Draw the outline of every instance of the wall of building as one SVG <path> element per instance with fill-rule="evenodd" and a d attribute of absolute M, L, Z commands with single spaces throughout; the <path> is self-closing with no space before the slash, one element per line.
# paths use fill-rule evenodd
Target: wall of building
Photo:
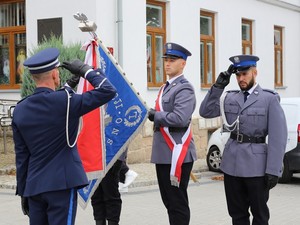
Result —
<path fill-rule="evenodd" d="M 43 19 L 54 18 L 62 18 L 63 34 L 63 38 L 64 42 L 74 42 L 83 41 L 87 40 L 89 36 L 85 33 L 82 33 L 78 28 L 78 21 L 74 19 L 73 15 L 77 12 L 85 12 L 89 19 L 95 21 L 98 15 L 96 4 L 97 0 L 79 1 L 71 1 L 51 0 L 53 1 L 43 0 L 36 1 L 34 0 L 26 0 L 26 22 L 27 46 L 28 50 L 37 45 L 38 38 L 37 31 L 37 20 Z"/>
<path fill-rule="evenodd" d="M 178 42 L 191 51 L 193 55 L 188 59 L 186 68 L 185 75 L 194 85 L 197 96 L 197 109 L 208 90 L 200 88 L 200 54 L 200 27 L 199 23 L 200 9 L 216 13 L 215 25 L 216 39 L 216 74 L 227 69 L 229 62 L 228 57 L 241 53 L 241 18 L 253 20 L 253 53 L 261 57 L 257 67 L 259 72 L 258 81 L 265 88 L 274 89 L 274 68 L 273 29 L 275 25 L 284 27 L 284 82 L 285 88 L 276 90 L 284 97 L 295 96 L 300 96 L 300 90 L 297 85 L 300 81 L 300 76 L 296 74 L 300 69 L 299 61 L 300 57 L 300 45 L 299 41 L 300 33 L 300 1 L 290 0 L 285 1 L 294 4 L 298 4 L 298 11 L 293 10 L 267 3 L 268 2 L 283 2 L 274 0 L 229 0 L 225 1 L 217 0 L 203 0 L 199 1 L 191 0 L 180 1 L 176 0 L 168 0 L 167 5 L 167 41 Z M 77 12 L 83 12 L 98 25 L 97 33 L 106 46 L 113 47 L 115 56 L 121 63 L 129 79 L 133 84 L 150 107 L 154 105 L 158 89 L 149 89 L 146 85 L 146 29 L 145 25 L 146 15 L 146 0 L 106 0 L 72 1 L 72 5 L 67 1 L 26 0 L 27 37 L 28 51 L 37 44 L 37 19 L 63 17 L 63 42 L 84 42 L 90 38 L 89 34 L 81 32 L 78 28 L 78 21 L 72 17 Z M 238 89 L 233 75 L 228 89 Z M 13 92 L 9 95 L 14 99 L 19 98 L 19 92 Z M 120 5 L 122 6 L 121 14 L 117 12 Z M 198 111 L 193 116 L 198 117 Z"/>
<path fill-rule="evenodd" d="M 203 143 L 208 139 L 206 129 L 214 129 L 220 125 L 218 120 L 210 121 L 199 118 L 198 111 L 201 102 L 208 90 L 200 88 L 200 10 L 206 10 L 215 13 L 216 55 L 216 74 L 227 69 L 230 63 L 228 58 L 233 55 L 241 54 L 241 18 L 253 20 L 253 53 L 260 57 L 258 64 L 258 82 L 265 88 L 274 89 L 274 50 L 273 46 L 274 32 L 274 25 L 284 27 L 284 55 L 283 59 L 284 69 L 284 88 L 275 90 L 283 97 L 300 96 L 300 63 L 300 1 L 294 0 L 286 0 L 287 4 L 277 0 L 198 0 L 166 0 L 167 4 L 167 41 L 180 43 L 192 52 L 192 57 L 188 58 L 184 75 L 194 84 L 197 100 L 197 105 L 194 115 L 193 126 L 199 157 L 203 157 L 205 148 Z M 121 64 L 129 79 L 145 101 L 149 107 L 153 107 L 157 94 L 158 88 L 151 89 L 147 88 L 146 63 L 146 0 L 106 0 L 68 1 L 26 0 L 27 46 L 29 50 L 37 44 L 37 19 L 63 17 L 63 42 L 85 42 L 90 38 L 89 34 L 81 32 L 78 28 L 78 21 L 72 17 L 77 12 L 84 12 L 90 20 L 95 21 L 98 26 L 97 33 L 106 46 L 113 47 L 115 56 Z M 131 146 L 132 151 L 141 151 L 139 159 L 149 160 L 152 124 L 147 122 L 144 129 Z M 1 93 L 1 96 L 13 99 L 19 98 L 19 93 Z M 228 89 L 239 89 L 233 75 Z M 138 154 L 128 153 L 134 159 Z M 144 137 L 146 141 L 138 141 Z M 198 139 L 203 136 L 203 140 Z"/>

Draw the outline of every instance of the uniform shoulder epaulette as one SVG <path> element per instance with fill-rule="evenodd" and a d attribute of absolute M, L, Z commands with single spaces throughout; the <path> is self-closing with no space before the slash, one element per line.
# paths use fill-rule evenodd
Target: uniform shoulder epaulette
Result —
<path fill-rule="evenodd" d="M 241 91 L 239 90 L 228 90 L 225 92 L 230 93 L 239 93 Z"/>
<path fill-rule="evenodd" d="M 189 81 L 185 79 L 183 79 L 179 82 L 183 84 L 185 83 L 188 83 Z"/>
<path fill-rule="evenodd" d="M 17 102 L 17 104 L 21 103 L 23 101 L 30 96 L 31 95 L 27 96 Z"/>
<path fill-rule="evenodd" d="M 56 91 L 65 91 L 65 90 L 69 92 L 70 94 L 74 94 L 75 93 L 73 89 L 72 88 L 68 86 L 65 86 L 61 88 Z"/>
<path fill-rule="evenodd" d="M 64 91 L 66 89 L 72 89 L 70 87 L 64 86 L 57 90 L 58 91 Z"/>
<path fill-rule="evenodd" d="M 275 95 L 279 94 L 275 91 L 270 89 L 262 89 L 262 90 L 273 94 Z"/>

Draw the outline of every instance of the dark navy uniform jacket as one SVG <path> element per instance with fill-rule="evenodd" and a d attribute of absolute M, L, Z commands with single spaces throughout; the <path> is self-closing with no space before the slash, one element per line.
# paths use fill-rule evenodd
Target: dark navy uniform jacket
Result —
<path fill-rule="evenodd" d="M 41 193 L 72 188 L 80 188 L 86 186 L 88 182 L 76 145 L 72 149 L 67 145 L 66 130 L 67 94 L 64 89 L 57 91 L 47 88 L 37 88 L 32 95 L 19 102 L 14 111 L 12 126 L 15 145 L 17 176 L 17 189 L 16 193 L 21 196 L 33 196 Z M 96 89 L 83 93 L 82 95 L 76 94 L 71 90 L 67 90 L 71 93 L 68 124 L 69 130 L 70 144 L 74 143 L 79 125 L 79 118 L 83 115 L 106 103 L 114 97 L 116 93 L 115 89 L 107 79 L 104 82 L 105 76 L 98 70 L 88 72 L 86 78 Z"/>

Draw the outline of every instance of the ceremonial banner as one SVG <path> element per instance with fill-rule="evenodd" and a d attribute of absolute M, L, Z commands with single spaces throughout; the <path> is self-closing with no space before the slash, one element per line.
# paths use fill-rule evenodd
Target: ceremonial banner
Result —
<path fill-rule="evenodd" d="M 106 117 L 108 117 L 111 122 L 107 124 L 105 129 L 106 147 L 106 164 L 109 169 L 124 151 L 128 145 L 128 143 L 132 140 L 143 125 L 147 118 L 147 110 L 146 103 L 141 98 L 138 92 L 133 87 L 131 83 L 127 79 L 119 64 L 116 61 L 104 44 L 100 41 L 98 41 L 99 46 L 101 67 L 110 81 L 117 89 L 117 94 L 114 99 L 109 102 L 106 109 Z"/>
<path fill-rule="evenodd" d="M 86 208 L 88 202 L 98 186 L 101 180 L 105 174 L 105 160 L 104 119 L 104 115 L 105 113 L 103 107 L 101 107 L 90 112 L 83 116 L 82 123 L 82 129 L 78 138 L 77 147 L 86 173 L 89 181 L 89 185 L 82 189 L 78 190 L 79 198 L 79 203 L 82 208 Z M 98 48 L 98 44 L 96 40 L 91 40 L 83 45 L 81 49 L 82 50 L 86 51 L 85 63 L 94 67 L 95 68 L 99 68 L 99 63 L 100 61 Z M 80 94 L 95 88 L 85 79 L 81 78 L 77 88 L 77 93 Z"/>
<path fill-rule="evenodd" d="M 91 120 L 83 118 L 83 128 L 80 134 L 78 142 L 78 147 L 83 164 L 89 180 L 89 185 L 82 189 L 78 190 L 79 196 L 79 203 L 83 209 L 86 207 L 88 202 L 105 174 L 113 165 L 120 156 L 126 149 L 129 143 L 136 135 L 143 125 L 147 118 L 147 108 L 145 103 L 127 79 L 122 69 L 108 50 L 101 41 L 92 40 L 89 44 L 85 44 L 87 52 L 85 62 L 96 67 L 94 63 L 99 64 L 100 68 L 104 71 L 108 79 L 117 89 L 117 94 L 113 99 L 100 109 L 87 115 Z M 98 142 L 93 150 L 86 151 L 86 148 L 89 148 L 96 143 L 86 139 L 92 135 Z M 78 89 L 85 91 L 86 85 L 81 78 Z M 100 149 L 106 149 L 102 152 Z M 83 133 L 87 130 L 86 135 Z"/>

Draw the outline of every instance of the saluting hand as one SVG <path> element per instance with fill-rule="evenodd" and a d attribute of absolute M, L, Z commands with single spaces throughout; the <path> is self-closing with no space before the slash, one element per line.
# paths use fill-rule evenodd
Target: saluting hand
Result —
<path fill-rule="evenodd" d="M 78 59 L 76 59 L 70 62 L 66 61 L 62 63 L 62 67 L 70 71 L 72 74 L 83 77 L 83 79 L 85 74 L 89 69 L 93 69 L 94 68 L 84 63 Z"/>
<path fill-rule="evenodd" d="M 235 68 L 232 64 L 228 67 L 227 71 L 221 72 L 218 77 L 215 84 L 213 85 L 218 88 L 223 89 L 229 84 L 230 80 L 231 74 L 235 72 Z"/>

